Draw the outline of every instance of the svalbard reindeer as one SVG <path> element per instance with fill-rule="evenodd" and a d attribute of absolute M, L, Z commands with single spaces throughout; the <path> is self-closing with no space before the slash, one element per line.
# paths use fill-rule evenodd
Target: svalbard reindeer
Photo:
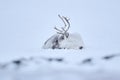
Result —
<path fill-rule="evenodd" d="M 75 35 L 75 33 L 73 34 L 69 33 L 68 31 L 70 27 L 69 19 L 66 17 L 58 15 L 61 20 L 63 21 L 64 25 L 65 26 L 60 28 L 62 29 L 59 29 L 56 27 L 53 28 L 58 32 L 52 36 L 44 43 L 43 48 L 46 49 L 83 49 L 84 48 L 84 44 L 82 39 L 80 35 L 76 33 Z"/>

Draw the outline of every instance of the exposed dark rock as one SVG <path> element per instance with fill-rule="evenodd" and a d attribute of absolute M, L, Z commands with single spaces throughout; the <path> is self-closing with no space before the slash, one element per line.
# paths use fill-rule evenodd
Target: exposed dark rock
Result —
<path fill-rule="evenodd" d="M 62 62 L 63 60 L 63 58 L 49 58 L 46 60 L 51 61 L 55 61 Z"/>
<path fill-rule="evenodd" d="M 56 58 L 56 61 L 61 62 L 63 61 L 63 58 Z"/>
<path fill-rule="evenodd" d="M 17 65 L 20 65 L 22 63 L 21 60 L 14 60 L 13 63 Z"/>
<path fill-rule="evenodd" d="M 104 56 L 103 59 L 108 60 L 113 58 L 117 55 L 107 55 L 109 56 Z"/>
<path fill-rule="evenodd" d="M 92 59 L 90 58 L 88 58 L 82 61 L 83 64 L 90 63 L 92 62 Z"/>
<path fill-rule="evenodd" d="M 53 58 L 48 58 L 48 61 L 53 61 Z"/>

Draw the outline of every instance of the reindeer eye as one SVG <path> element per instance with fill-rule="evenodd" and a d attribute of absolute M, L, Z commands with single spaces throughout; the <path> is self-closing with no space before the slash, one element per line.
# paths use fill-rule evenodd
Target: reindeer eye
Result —
<path fill-rule="evenodd" d="M 58 40 L 55 40 L 56 43 L 58 43 Z"/>

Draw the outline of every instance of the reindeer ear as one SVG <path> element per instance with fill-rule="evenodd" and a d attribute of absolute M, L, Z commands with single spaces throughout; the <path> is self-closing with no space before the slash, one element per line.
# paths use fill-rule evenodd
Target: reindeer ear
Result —
<path fill-rule="evenodd" d="M 66 38 L 70 37 L 69 36 L 69 33 L 66 33 Z"/>

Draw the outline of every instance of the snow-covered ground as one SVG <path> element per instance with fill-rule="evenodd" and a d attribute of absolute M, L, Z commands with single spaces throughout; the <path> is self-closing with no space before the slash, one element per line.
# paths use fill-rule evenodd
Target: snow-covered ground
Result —
<path fill-rule="evenodd" d="M 18 57 L 13 56 L 12 55 L 11 60 L 4 62 L 0 64 L 0 80 L 119 80 L 120 78 L 119 73 L 120 75 L 120 53 L 114 52 L 108 51 L 110 52 L 96 50 L 98 51 L 92 50 L 94 51 L 88 50 L 77 51 L 75 50 L 42 50 L 38 53 L 34 54 L 31 55 L 27 54 L 26 55 L 22 53 L 22 55 L 23 57 L 16 58 Z M 20 54 L 19 56 L 21 56 Z"/>
<path fill-rule="evenodd" d="M 118 0 L 61 0 L 24 0 L 0 0 L 0 80 L 120 80 L 120 36 L 119 38 L 120 30 L 120 10 L 119 12 L 120 6 L 120 1 Z M 75 32 L 80 33 L 82 37 L 86 47 L 82 50 L 75 50 L 69 49 L 71 50 L 63 49 L 59 50 L 41 49 L 45 41 L 51 36 L 56 33 L 53 27 L 56 26 L 63 26 L 57 15 L 59 14 L 69 17 L 71 25 L 69 32 Z"/>

